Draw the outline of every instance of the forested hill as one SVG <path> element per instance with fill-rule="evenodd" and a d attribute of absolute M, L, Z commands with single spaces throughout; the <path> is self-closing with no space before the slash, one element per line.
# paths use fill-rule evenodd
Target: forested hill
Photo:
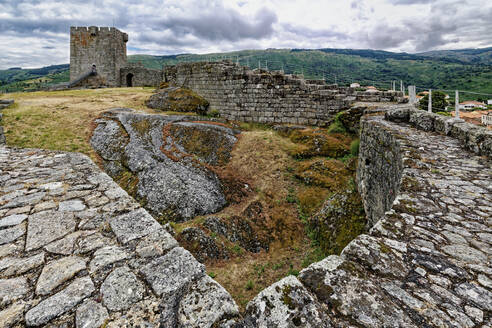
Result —
<path fill-rule="evenodd" d="M 391 81 L 402 81 L 406 85 L 412 84 L 424 88 L 458 89 L 492 93 L 492 48 L 436 51 L 415 54 L 398 53 L 376 50 L 352 49 L 283 49 L 249 50 L 201 55 L 187 54 L 164 56 L 134 55 L 128 57 L 130 62 L 141 62 L 148 68 L 161 69 L 163 65 L 171 65 L 179 62 L 230 59 L 253 68 L 261 67 L 271 70 L 283 70 L 287 73 L 303 74 L 308 78 L 324 79 L 329 83 L 345 85 L 355 82 L 365 85 L 373 84 L 381 88 L 389 88 Z M 68 65 L 57 65 L 33 70 L 15 69 L 0 71 L 0 90 L 16 91 L 21 90 L 33 90 L 46 83 L 50 84 L 68 80 Z"/>

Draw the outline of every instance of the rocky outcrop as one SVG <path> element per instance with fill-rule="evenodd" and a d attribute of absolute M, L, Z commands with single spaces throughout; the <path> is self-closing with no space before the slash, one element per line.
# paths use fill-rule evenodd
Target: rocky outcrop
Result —
<path fill-rule="evenodd" d="M 333 194 L 327 199 L 323 205 L 320 211 L 308 219 L 308 225 L 311 233 L 326 254 L 339 254 L 348 243 L 356 237 L 366 231 L 366 225 L 367 221 L 360 196 L 356 190 Z"/>
<path fill-rule="evenodd" d="M 203 263 L 208 260 L 228 259 L 230 256 L 223 244 L 218 242 L 212 237 L 207 235 L 202 229 L 195 227 L 190 227 L 184 229 L 178 236 L 179 243 L 186 249 L 190 251 L 199 262 Z"/>
<path fill-rule="evenodd" d="M 198 122 L 196 117 L 186 116 L 168 116 L 140 114 L 128 109 L 118 109 L 106 112 L 98 119 L 90 143 L 102 160 L 102 164 L 107 173 L 123 186 L 155 216 L 165 221 L 169 220 L 178 221 L 187 220 L 196 216 L 214 213 L 226 205 L 225 187 L 212 167 L 228 162 L 232 148 L 237 140 L 236 136 L 237 132 L 221 125 L 207 122 Z"/>
<path fill-rule="evenodd" d="M 158 89 L 156 93 L 151 96 L 146 102 L 147 107 L 163 111 L 184 112 L 191 112 L 199 114 L 205 114 L 207 111 L 209 106 L 209 102 L 189 89 L 176 87 L 167 87 L 162 89 Z"/>

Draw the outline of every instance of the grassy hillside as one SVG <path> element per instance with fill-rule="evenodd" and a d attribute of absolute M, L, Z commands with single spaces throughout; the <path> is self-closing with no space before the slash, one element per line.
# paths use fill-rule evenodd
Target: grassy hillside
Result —
<path fill-rule="evenodd" d="M 0 70 L 0 92 L 33 91 L 40 90 L 46 85 L 69 81 L 69 67 L 68 63 L 63 65 L 54 65 L 36 69 L 30 69 L 14 68 L 6 70 Z"/>
<path fill-rule="evenodd" d="M 492 65 L 492 47 L 488 47 L 490 48 L 473 49 L 451 50 L 433 51 L 421 53 L 419 55 L 424 57 L 428 57 L 458 61 L 460 62 L 487 65 Z"/>
<path fill-rule="evenodd" d="M 364 85 L 374 85 L 380 88 L 389 88 L 392 81 L 403 81 L 405 85 L 416 85 L 421 88 L 444 89 L 459 89 L 492 94 L 492 48 L 446 51 L 437 51 L 418 54 L 396 53 L 372 50 L 332 49 L 311 50 L 307 49 L 283 49 L 249 50 L 201 55 L 188 54 L 165 56 L 133 55 L 128 57 L 130 62 L 142 62 L 147 68 L 160 69 L 165 65 L 172 65 L 181 62 L 230 59 L 252 68 L 262 67 L 271 70 L 283 70 L 287 73 L 304 74 L 306 78 L 324 79 L 329 83 L 337 83 L 345 86 L 356 81 Z M 44 85 L 68 81 L 68 65 L 58 65 L 36 70 L 14 70 L 0 71 L 0 91 L 23 91 L 40 89 Z M 462 99 L 476 99 L 478 96 L 468 95 Z"/>

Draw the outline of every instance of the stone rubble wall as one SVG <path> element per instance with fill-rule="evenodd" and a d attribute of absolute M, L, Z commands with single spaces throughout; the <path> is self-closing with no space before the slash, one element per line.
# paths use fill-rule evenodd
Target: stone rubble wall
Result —
<path fill-rule="evenodd" d="M 176 240 L 131 197 L 84 155 L 35 149 L 20 149 L 0 147 L 0 327 L 82 327 L 86 328 L 153 327 L 227 327 L 226 323 L 239 315 L 237 306 L 227 291 L 206 274 L 204 266 L 195 260 L 189 252 L 179 246 Z"/>
<path fill-rule="evenodd" d="M 359 192 L 363 200 L 364 206 L 368 221 L 367 228 L 371 228 L 391 207 L 396 196 L 399 190 L 403 167 L 402 158 L 402 152 L 399 143 L 391 131 L 385 130 L 374 124 L 369 120 L 362 118 L 361 123 L 359 154 L 356 178 Z"/>
<path fill-rule="evenodd" d="M 126 66 L 120 69 L 120 76 L 121 86 L 124 87 L 128 86 L 127 83 L 127 77 L 130 73 L 132 76 L 132 87 L 158 87 L 163 80 L 163 74 L 162 70 L 157 70 L 136 66 Z"/>
<path fill-rule="evenodd" d="M 349 108 L 354 101 L 383 102 L 395 102 L 404 101 L 403 94 L 395 91 L 381 92 L 361 92 L 354 89 L 310 81 L 298 76 L 262 70 L 251 70 L 247 67 L 240 66 L 228 61 L 222 62 L 208 62 L 182 63 L 175 66 L 168 66 L 164 68 L 164 78 L 167 82 L 190 89 L 209 101 L 212 108 L 218 110 L 224 119 L 248 122 L 301 124 L 319 126 L 325 126 L 330 124 L 338 112 Z"/>

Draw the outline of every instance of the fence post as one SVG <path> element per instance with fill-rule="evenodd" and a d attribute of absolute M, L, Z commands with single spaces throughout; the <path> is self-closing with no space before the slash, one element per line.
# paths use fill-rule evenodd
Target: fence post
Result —
<path fill-rule="evenodd" d="M 267 71 L 268 69 L 268 62 L 266 59 L 266 65 L 265 66 Z"/>
<path fill-rule="evenodd" d="M 428 112 L 431 113 L 432 111 L 432 89 L 429 89 L 428 105 Z"/>
<path fill-rule="evenodd" d="M 259 59 L 258 64 L 258 69 L 261 69 L 261 64 Z"/>
<path fill-rule="evenodd" d="M 404 81 L 400 80 L 400 91 L 403 92 L 404 91 L 403 88 L 403 82 Z"/>
<path fill-rule="evenodd" d="M 412 105 L 416 103 L 416 86 L 408 86 L 409 97 L 409 101 Z"/>
<path fill-rule="evenodd" d="M 455 90 L 455 118 L 459 119 L 460 118 L 459 115 L 459 91 L 457 90 Z"/>

